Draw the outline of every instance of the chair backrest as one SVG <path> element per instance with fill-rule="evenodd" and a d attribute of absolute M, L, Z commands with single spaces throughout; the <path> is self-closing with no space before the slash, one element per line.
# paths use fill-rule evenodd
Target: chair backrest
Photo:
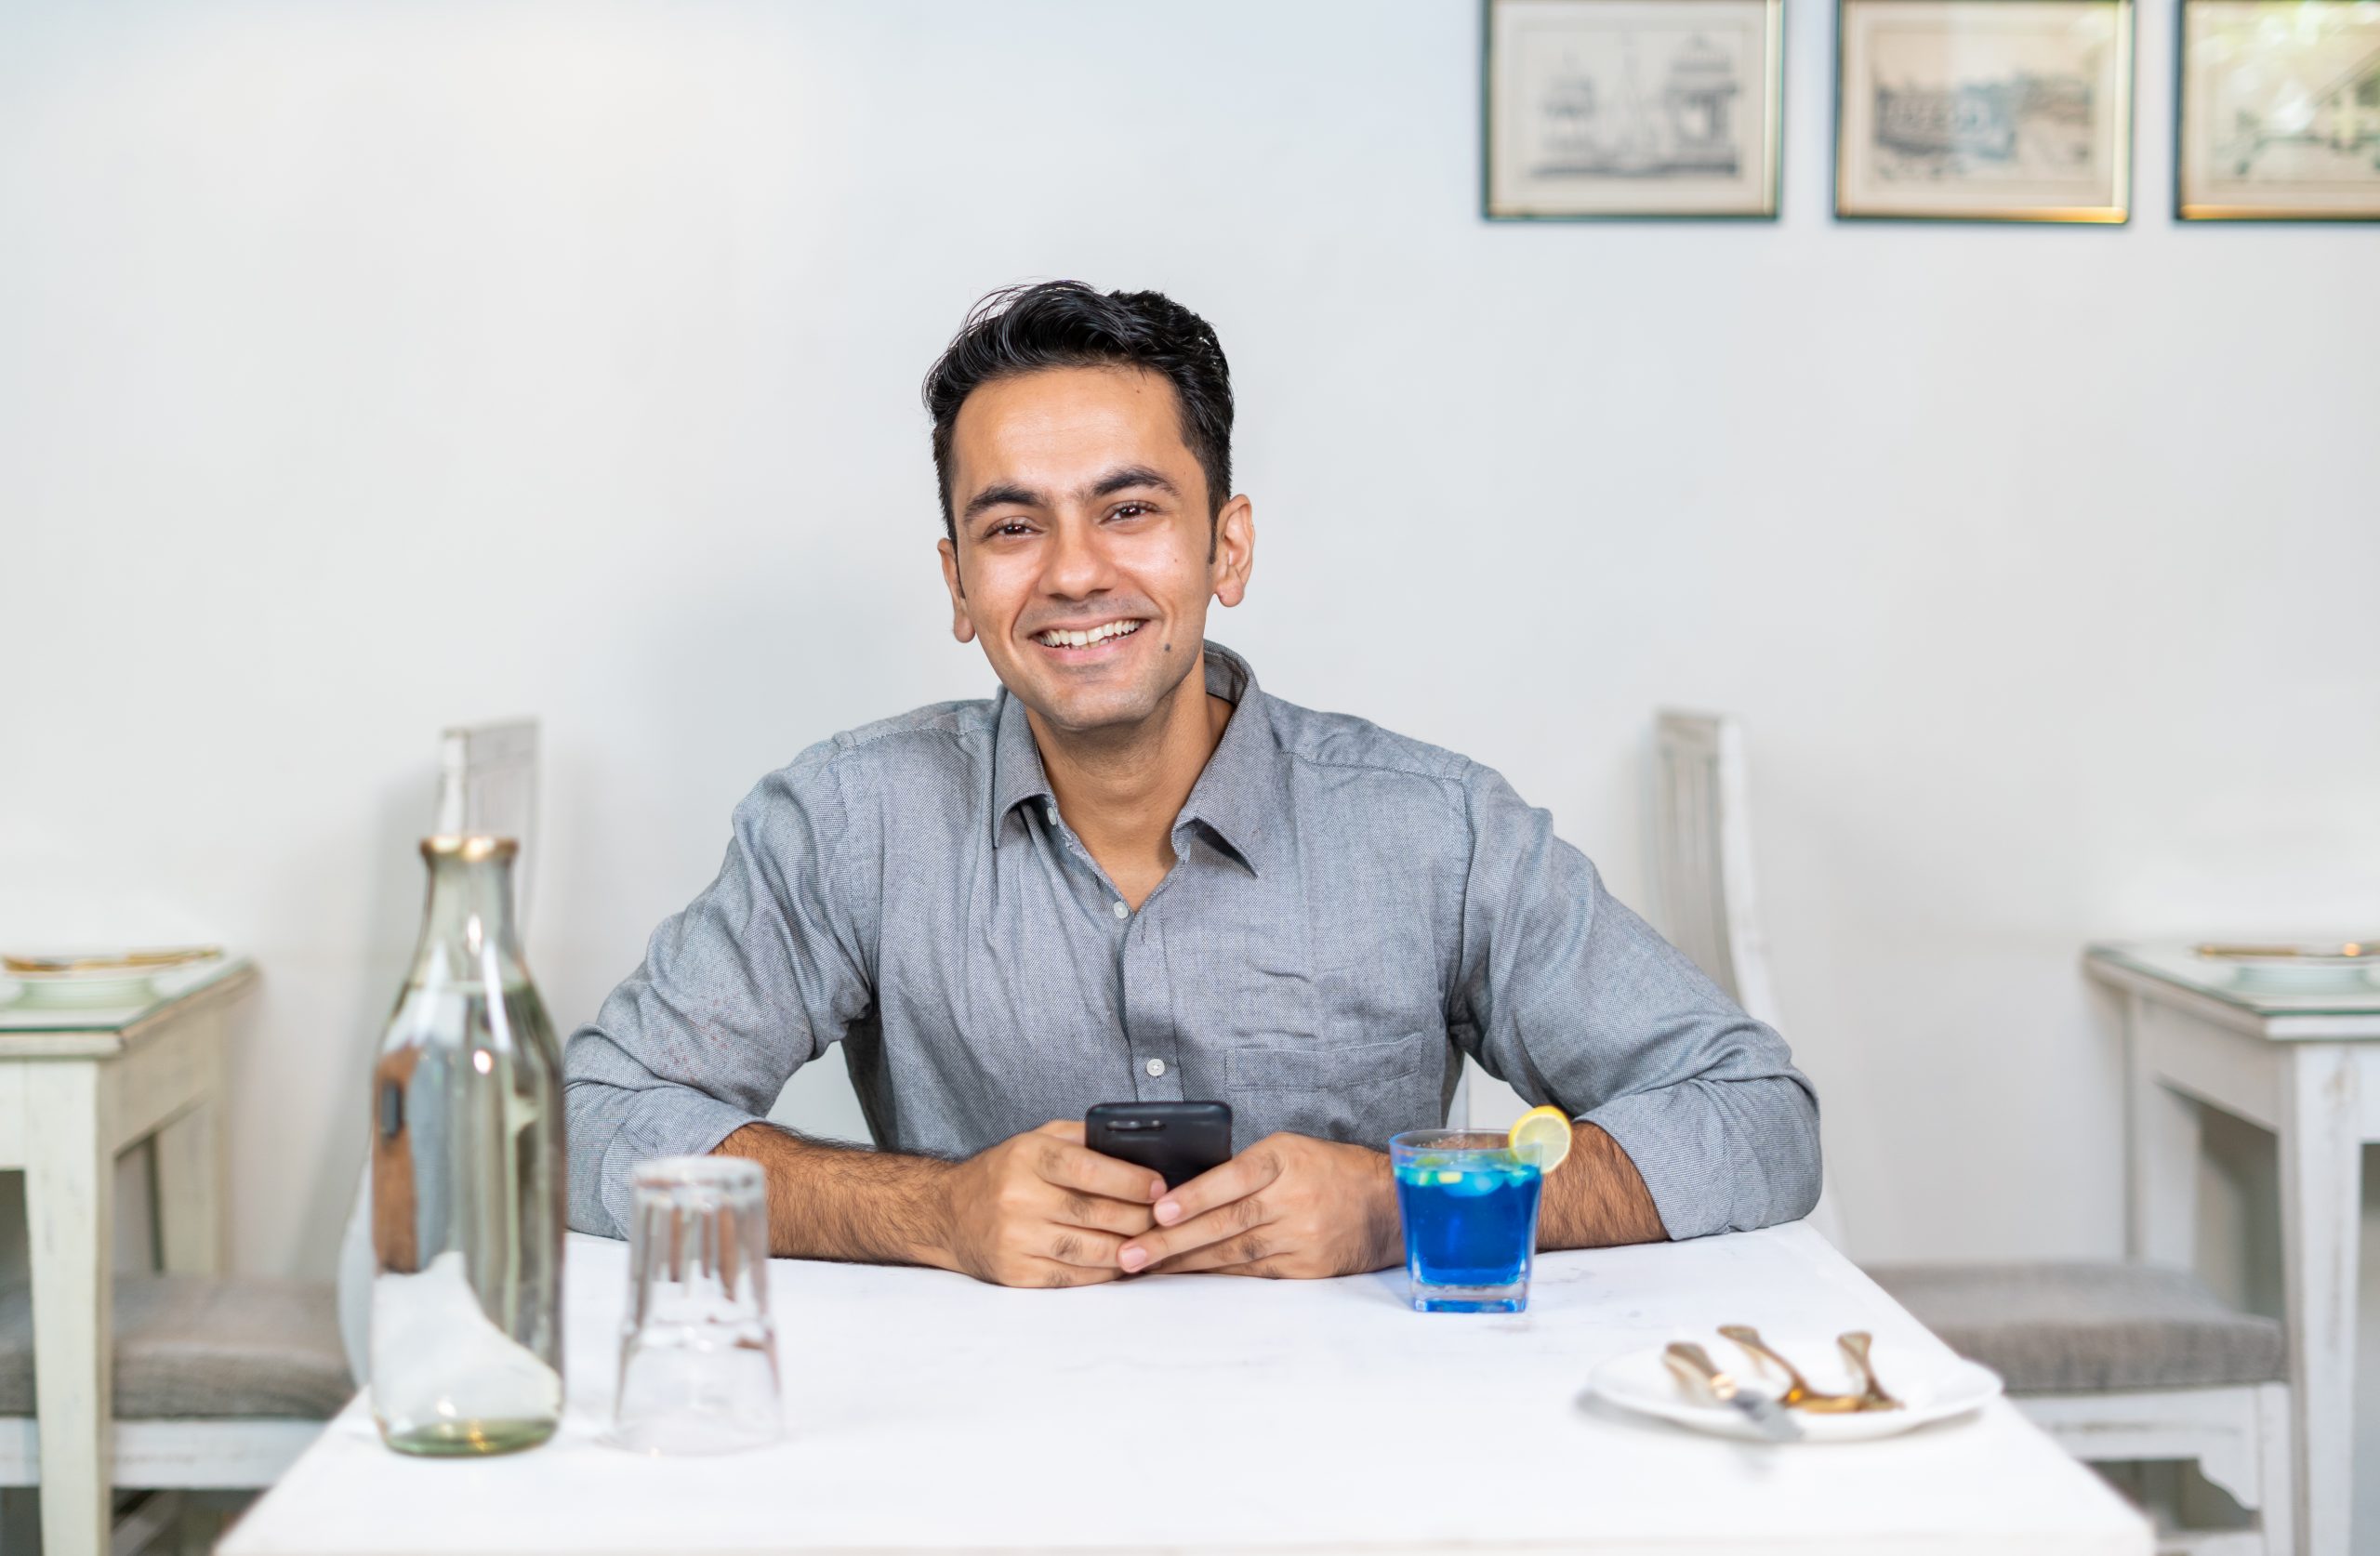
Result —
<path fill-rule="evenodd" d="M 1756 1019 L 1778 1025 L 1776 1003 L 1755 904 L 1742 732 L 1735 719 L 1665 709 L 1657 715 L 1654 749 L 1652 895 L 1655 919 L 1666 937 Z"/>
<path fill-rule="evenodd" d="M 1744 740 L 1740 724 L 1731 717 L 1663 709 L 1656 715 L 1652 790 L 1652 916 L 1657 928 L 1753 1018 L 1781 1031 L 1784 1025 L 1770 974 L 1765 940 L 1756 908 Z M 1841 1245 L 1841 1218 L 1829 1187 L 1810 1219 L 1821 1234 Z"/>
<path fill-rule="evenodd" d="M 442 733 L 440 771 L 434 822 L 435 830 L 442 835 L 482 834 L 512 837 L 520 844 L 513 869 L 515 924 L 525 933 L 536 865 L 539 747 L 539 724 L 534 718 L 448 728 Z"/>

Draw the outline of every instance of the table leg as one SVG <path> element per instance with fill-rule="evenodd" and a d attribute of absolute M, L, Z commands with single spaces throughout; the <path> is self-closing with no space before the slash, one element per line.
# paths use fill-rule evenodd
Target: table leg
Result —
<path fill-rule="evenodd" d="M 2195 1265 L 2202 1125 L 2200 1104 L 2163 1085 L 2158 1075 L 2153 1049 L 2158 1012 L 2135 996 L 2124 1000 L 2123 1022 L 2127 1079 L 2127 1253 L 2133 1259 L 2188 1269 Z"/>
<path fill-rule="evenodd" d="M 2360 1099 L 2356 1055 L 2343 1045 L 2290 1045 L 2279 1136 L 2286 1319 L 2294 1400 L 2298 1550 L 2310 1553 L 2343 1552 L 2350 1549 L 2354 1378 L 2360 1200 Z"/>
<path fill-rule="evenodd" d="M 226 1272 L 223 1214 L 227 1132 L 223 1126 L 224 1073 L 219 1015 L 203 1036 L 205 1077 L 197 1104 L 158 1130 L 154 1142 L 160 1239 L 164 1269 L 170 1273 L 218 1275 Z"/>
<path fill-rule="evenodd" d="M 110 1549 L 112 1454 L 112 1283 L 113 1167 L 103 1078 L 97 1064 L 58 1061 L 25 1065 L 26 1162 L 25 1187 L 31 1270 L 43 1546 L 46 1556 L 102 1556 Z"/>

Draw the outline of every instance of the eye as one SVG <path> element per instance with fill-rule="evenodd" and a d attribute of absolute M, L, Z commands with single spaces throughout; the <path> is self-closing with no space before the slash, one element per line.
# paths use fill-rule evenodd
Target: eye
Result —
<path fill-rule="evenodd" d="M 1029 534 L 1030 526 L 1023 520 L 1010 520 L 997 523 L 985 532 L 985 538 Z"/>
<path fill-rule="evenodd" d="M 1150 505 L 1139 502 L 1130 502 L 1119 505 L 1111 514 L 1113 518 L 1130 518 L 1142 516 L 1156 511 Z"/>

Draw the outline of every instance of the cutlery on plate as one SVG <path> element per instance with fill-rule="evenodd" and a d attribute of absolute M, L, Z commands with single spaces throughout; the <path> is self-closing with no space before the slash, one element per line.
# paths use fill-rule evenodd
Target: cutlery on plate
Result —
<path fill-rule="evenodd" d="M 1718 1367 L 1701 1345 L 1679 1340 L 1669 1345 L 1662 1355 L 1665 1364 L 1692 1398 L 1726 1406 L 1743 1416 L 1764 1436 L 1773 1441 L 1791 1441 L 1802 1436 L 1801 1429 L 1774 1396 L 1742 1389 L 1731 1376 Z"/>
<path fill-rule="evenodd" d="M 1859 1408 L 1870 1410 L 1890 1410 L 1902 1408 L 1902 1403 L 1884 1390 L 1875 1373 L 1870 1352 L 1871 1338 L 1867 1331 L 1852 1331 L 1839 1335 L 1837 1343 L 1865 1385 L 1859 1397 Z"/>
<path fill-rule="evenodd" d="M 1869 1407 L 1863 1395 L 1832 1393 L 1814 1389 L 1792 1363 L 1764 1342 L 1756 1329 L 1745 1325 L 1721 1325 L 1717 1331 L 1757 1360 L 1765 1360 L 1781 1370 L 1789 1383 L 1779 1401 L 1785 1407 L 1820 1414 L 1847 1413 Z"/>

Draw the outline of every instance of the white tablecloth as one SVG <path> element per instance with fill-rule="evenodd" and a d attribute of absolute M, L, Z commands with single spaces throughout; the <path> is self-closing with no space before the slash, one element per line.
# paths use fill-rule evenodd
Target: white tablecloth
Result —
<path fill-rule="evenodd" d="M 1540 1259 L 1529 1312 L 1509 1316 L 1414 1314 L 1403 1304 L 1403 1272 L 1303 1284 L 1183 1275 L 1063 1291 L 1007 1291 L 936 1272 L 778 1260 L 771 1269 L 790 1434 L 777 1448 L 715 1459 L 641 1459 L 601 1444 L 627 1281 L 622 1245 L 573 1235 L 568 1253 L 568 1418 L 553 1444 L 510 1457 L 463 1462 L 410 1460 L 381 1448 L 359 1400 L 220 1548 L 224 1556 L 363 1556 L 367 1553 L 945 1550 L 985 1547 L 1219 1550 L 1270 1547 L 1438 1550 L 2022 1552 L 2027 1556 L 2147 1556 L 2147 1524 L 2002 1401 L 1974 1417 L 1870 1444 L 1771 1446 L 1718 1441 L 1582 1402 L 1586 1374 L 1603 1357 L 1733 1320 L 1781 1333 L 1861 1328 L 1933 1346 L 1916 1323 L 1804 1225 L 1675 1245 L 1554 1255 Z"/>

